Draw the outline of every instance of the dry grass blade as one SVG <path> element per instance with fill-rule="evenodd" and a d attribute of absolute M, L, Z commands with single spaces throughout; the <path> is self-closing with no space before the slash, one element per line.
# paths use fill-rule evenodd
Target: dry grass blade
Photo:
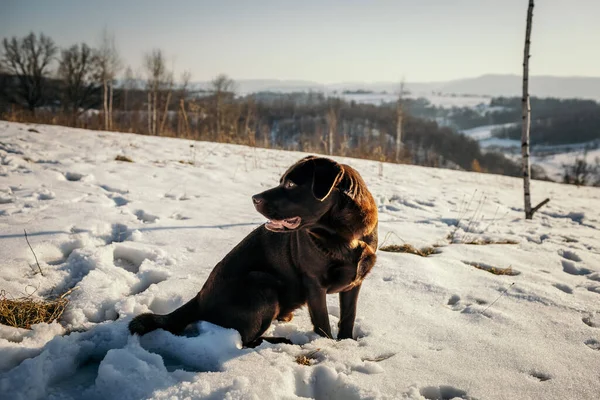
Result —
<path fill-rule="evenodd" d="M 59 296 L 54 298 L 44 299 L 35 299 L 29 296 L 13 299 L 7 297 L 5 291 L 0 291 L 0 324 L 6 325 L 19 328 L 31 329 L 31 326 L 38 323 L 50 323 L 61 317 L 69 301 L 66 297 L 77 288 L 73 288 Z"/>
<path fill-rule="evenodd" d="M 122 155 L 118 155 L 115 157 L 115 161 L 129 162 L 131 163 L 135 162 L 132 159 L 126 156 Z"/>
<path fill-rule="evenodd" d="M 512 245 L 517 244 L 520 242 L 514 240 L 506 239 L 497 240 L 487 239 L 475 239 L 475 240 L 464 242 L 461 244 L 474 245 L 491 245 L 495 244 L 506 245 Z"/>
<path fill-rule="evenodd" d="M 24 235 L 27 243 L 35 259 L 39 272 L 43 277 L 44 275 L 40 265 L 36 255 L 28 239 L 27 233 L 25 229 L 24 230 Z"/>
<path fill-rule="evenodd" d="M 417 255 L 423 257 L 427 257 L 438 252 L 434 247 L 427 247 L 420 249 L 418 249 L 413 246 L 409 244 L 398 245 L 394 245 L 390 245 L 384 246 L 379 248 L 379 250 L 387 252 L 406 253 Z"/>
<path fill-rule="evenodd" d="M 465 263 L 478 269 L 486 271 L 491 273 L 495 275 L 515 276 L 521 273 L 511 268 L 513 267 L 504 268 L 500 268 L 487 265 L 487 264 L 471 262 L 465 262 Z"/>

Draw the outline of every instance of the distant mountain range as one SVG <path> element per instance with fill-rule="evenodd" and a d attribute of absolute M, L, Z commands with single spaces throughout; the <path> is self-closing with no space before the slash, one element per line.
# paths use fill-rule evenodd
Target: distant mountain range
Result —
<path fill-rule="evenodd" d="M 428 94 L 435 92 L 440 92 L 446 94 L 460 94 L 484 96 L 521 96 L 522 76 L 514 75 L 499 75 L 489 74 L 477 77 L 440 82 L 406 82 L 405 87 L 415 95 Z M 286 92 L 313 91 L 331 93 L 335 91 L 340 92 L 346 90 L 367 90 L 377 92 L 399 92 L 399 82 L 376 82 L 372 83 L 356 82 L 347 82 L 332 84 L 324 84 L 316 82 L 299 80 L 236 80 L 237 92 L 243 94 L 264 91 Z M 600 77 L 567 77 L 545 76 L 531 76 L 530 81 L 530 95 L 538 97 L 581 98 L 600 101 Z M 205 89 L 209 87 L 208 82 L 197 82 L 191 86 L 196 89 Z"/>

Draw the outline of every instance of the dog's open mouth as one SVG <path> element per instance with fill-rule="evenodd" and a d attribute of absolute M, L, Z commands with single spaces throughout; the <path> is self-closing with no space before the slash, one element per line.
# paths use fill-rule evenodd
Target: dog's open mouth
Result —
<path fill-rule="evenodd" d="M 300 225 L 301 221 L 301 217 L 295 217 L 281 220 L 270 220 L 264 225 L 268 230 L 275 231 L 294 230 Z"/>

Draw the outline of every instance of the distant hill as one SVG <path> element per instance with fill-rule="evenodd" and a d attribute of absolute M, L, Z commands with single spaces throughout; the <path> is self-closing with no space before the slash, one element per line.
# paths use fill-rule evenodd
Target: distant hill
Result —
<path fill-rule="evenodd" d="M 416 95 L 434 92 L 477 95 L 484 96 L 520 96 L 522 83 L 520 75 L 505 75 L 490 74 L 477 77 L 441 82 L 407 82 L 405 87 Z M 399 82 L 344 82 L 332 84 L 324 84 L 312 81 L 296 80 L 273 80 L 236 80 L 238 93 L 244 94 L 262 91 L 289 92 L 303 91 L 334 92 L 340 93 L 346 90 L 364 90 L 378 92 L 398 92 Z M 530 81 L 530 95 L 538 97 L 579 98 L 600 101 L 600 77 L 568 77 L 546 76 L 531 76 Z M 191 86 L 199 89 L 208 87 L 208 82 L 197 82 Z"/>
<path fill-rule="evenodd" d="M 530 95 L 538 97 L 577 98 L 600 100 L 600 77 L 566 77 L 544 76 L 532 76 L 530 79 Z M 522 89 L 522 80 L 521 76 L 515 75 L 484 75 L 479 77 L 451 81 L 443 83 L 431 84 L 432 89 L 448 93 L 457 93 L 498 96 L 520 96 Z"/>

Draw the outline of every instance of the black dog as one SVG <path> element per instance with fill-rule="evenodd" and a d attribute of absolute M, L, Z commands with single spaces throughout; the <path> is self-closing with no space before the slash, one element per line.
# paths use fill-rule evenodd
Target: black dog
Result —
<path fill-rule="evenodd" d="M 339 293 L 341 310 L 338 339 L 352 338 L 358 294 L 363 280 L 375 263 L 377 243 L 377 208 L 371 195 L 359 174 L 352 168 L 329 159 L 310 156 L 300 160 L 283 175 L 279 186 L 252 197 L 255 208 L 270 220 L 252 232 L 217 265 L 196 297 L 168 315 L 142 314 L 132 320 L 129 326 L 131 333 L 144 334 L 160 327 L 177 334 L 190 323 L 200 320 L 235 329 L 240 333 L 244 346 L 255 346 L 261 342 L 261 336 L 275 319 L 290 321 L 294 310 L 307 303 L 315 333 L 332 338 L 326 302 L 326 293 Z M 276 343 L 277 338 L 263 338 Z"/>

